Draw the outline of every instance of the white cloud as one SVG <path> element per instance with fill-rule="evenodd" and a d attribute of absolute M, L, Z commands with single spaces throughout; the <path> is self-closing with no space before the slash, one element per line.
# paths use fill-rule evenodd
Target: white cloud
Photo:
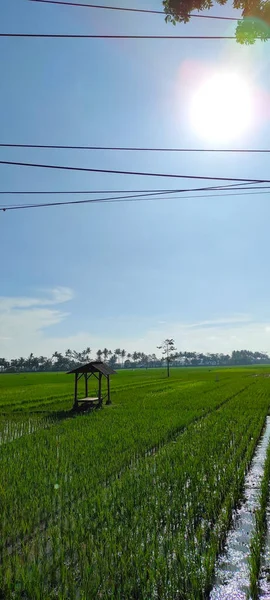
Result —
<path fill-rule="evenodd" d="M 68 335 L 72 315 L 64 311 L 58 306 L 68 302 L 74 297 L 73 291 L 68 288 L 57 287 L 51 290 L 44 290 L 35 297 L 0 297 L 0 355 L 9 358 L 28 355 L 32 352 L 37 355 L 45 355 L 49 356 L 56 350 L 63 352 L 69 347 L 78 350 L 90 346 L 94 357 L 98 348 L 109 347 L 112 351 L 117 347 L 125 348 L 127 352 L 140 351 L 159 354 L 157 347 L 163 339 L 170 337 L 174 338 L 177 349 L 182 351 L 219 352 L 229 353 L 233 350 L 246 348 L 251 350 L 270 351 L 270 322 L 259 322 L 247 315 L 242 314 L 214 318 L 210 320 L 202 320 L 196 323 L 182 322 L 158 321 L 155 328 L 147 327 L 147 319 L 122 317 L 117 318 L 117 334 L 109 334 L 112 317 L 100 320 L 100 335 L 92 334 L 91 329 L 91 321 L 85 331 L 79 331 L 74 335 Z M 66 320 L 67 336 L 55 336 L 52 327 Z M 136 331 L 140 331 L 140 335 L 136 335 Z"/>
<path fill-rule="evenodd" d="M 69 288 L 62 287 L 58 287 L 50 290 L 41 290 L 42 293 L 48 296 L 48 298 L 44 297 L 30 298 L 32 297 L 0 297 L 0 314 L 4 311 L 9 311 L 15 309 L 21 309 L 34 307 L 41 306 L 47 306 L 59 304 L 71 300 L 74 296 L 73 291 Z"/>
<path fill-rule="evenodd" d="M 252 321 L 251 317 L 248 315 L 242 314 L 238 314 L 240 315 L 236 315 L 229 317 L 217 318 L 215 319 L 202 321 L 197 323 L 189 324 L 185 325 L 186 328 L 213 327 L 214 327 L 218 325 L 223 326 L 225 326 L 238 323 L 247 323 Z"/>
<path fill-rule="evenodd" d="M 0 355 L 9 358 L 34 352 L 41 348 L 44 337 L 43 330 L 59 323 L 69 315 L 67 313 L 55 308 L 56 305 L 64 303 L 73 298 L 73 292 L 68 288 L 57 287 L 51 290 L 47 290 L 43 292 L 43 296 L 33 297 L 0 297 Z"/>
<path fill-rule="evenodd" d="M 252 320 L 235 320 L 233 316 L 232 318 L 216 320 L 216 324 L 209 322 L 209 330 L 205 326 L 205 322 L 199 323 L 191 328 L 186 324 L 177 323 L 171 324 L 168 335 L 165 328 L 163 331 L 155 331 L 151 332 L 151 339 L 157 341 L 165 337 L 172 336 L 175 340 L 178 350 L 184 350 L 204 352 L 218 352 L 229 353 L 233 350 L 248 349 L 252 351 L 270 351 L 270 327 L 269 323 Z"/>

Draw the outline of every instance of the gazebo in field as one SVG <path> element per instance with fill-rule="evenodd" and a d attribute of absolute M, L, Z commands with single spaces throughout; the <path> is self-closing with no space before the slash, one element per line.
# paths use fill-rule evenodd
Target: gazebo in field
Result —
<path fill-rule="evenodd" d="M 103 400 L 106 400 L 106 405 L 111 404 L 110 393 L 110 375 L 116 374 L 116 372 L 103 362 L 99 361 L 93 361 L 69 371 L 67 374 L 75 374 L 74 400 L 73 409 L 77 411 L 81 408 L 97 408 L 102 406 Z M 90 377 L 94 376 L 98 382 L 98 395 L 95 397 L 88 397 L 88 382 Z M 81 399 L 78 399 L 78 381 L 82 378 L 84 378 L 85 384 L 85 397 Z M 107 390 L 106 394 L 102 396 L 102 376 L 107 380 Z"/>

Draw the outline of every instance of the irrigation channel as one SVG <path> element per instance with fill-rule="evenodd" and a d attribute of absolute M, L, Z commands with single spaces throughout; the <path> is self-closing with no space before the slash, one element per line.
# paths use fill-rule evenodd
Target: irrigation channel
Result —
<path fill-rule="evenodd" d="M 218 559 L 216 565 L 213 589 L 210 594 L 210 600 L 245 600 L 249 597 L 249 565 L 250 543 L 255 524 L 255 519 L 254 512 L 258 505 L 259 491 L 260 485 L 263 475 L 263 471 L 268 445 L 270 441 L 270 415 L 266 420 L 266 425 L 263 434 L 257 447 L 248 472 L 246 476 L 244 487 L 244 500 L 241 506 L 235 511 L 233 515 L 231 528 L 228 534 L 224 550 Z M 270 587 L 266 580 L 263 580 L 265 591 L 268 585 L 268 591 L 261 597 L 270 599 Z M 268 558 L 264 557 L 263 565 Z"/>
<path fill-rule="evenodd" d="M 266 517 L 267 527 L 267 531 L 265 543 L 265 552 L 262 558 L 261 563 L 261 570 L 259 580 L 259 598 L 263 600 L 270 600 L 270 567 L 270 507 L 268 504 Z"/>

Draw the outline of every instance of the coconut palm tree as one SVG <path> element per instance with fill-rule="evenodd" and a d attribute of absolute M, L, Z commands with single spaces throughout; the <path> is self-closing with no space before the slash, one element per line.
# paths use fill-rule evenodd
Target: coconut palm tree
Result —
<path fill-rule="evenodd" d="M 102 353 L 104 357 L 104 361 L 106 362 L 108 358 L 109 354 L 109 350 L 105 347 Z"/>
<path fill-rule="evenodd" d="M 123 366 L 124 361 L 126 354 L 126 353 L 125 349 L 122 349 L 121 353 L 122 363 L 122 368 Z"/>
<path fill-rule="evenodd" d="M 115 356 L 116 355 L 118 361 L 118 357 L 122 356 L 121 355 L 121 350 L 122 349 L 118 348 L 114 351 Z"/>
<path fill-rule="evenodd" d="M 102 353 L 103 352 L 99 349 L 96 354 L 97 356 L 97 360 L 100 361 L 101 361 Z"/>
<path fill-rule="evenodd" d="M 135 364 L 136 364 L 137 361 L 139 357 L 139 355 L 135 350 L 132 355 L 132 358 Z"/>

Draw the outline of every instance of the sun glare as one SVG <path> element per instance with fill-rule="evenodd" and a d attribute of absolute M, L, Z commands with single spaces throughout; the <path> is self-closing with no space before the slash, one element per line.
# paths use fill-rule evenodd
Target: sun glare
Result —
<path fill-rule="evenodd" d="M 238 74 L 234 73 L 226 73 L 218 73 L 207 79 L 196 91 L 191 101 L 190 110 L 190 115 L 192 126 L 197 134 L 202 137 L 207 141 L 224 142 L 240 139 L 243 134 L 248 131 L 252 124 L 254 113 L 252 94 L 251 88 L 246 80 Z"/>

